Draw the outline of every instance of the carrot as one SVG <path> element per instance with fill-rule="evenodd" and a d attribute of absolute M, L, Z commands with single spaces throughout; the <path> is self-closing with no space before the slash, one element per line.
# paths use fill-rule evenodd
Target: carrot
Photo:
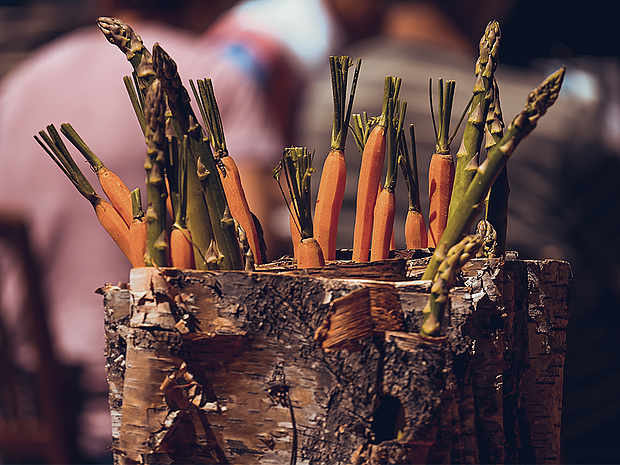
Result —
<path fill-rule="evenodd" d="M 220 157 L 224 170 L 220 170 L 220 176 L 226 197 L 230 208 L 231 214 L 239 223 L 246 233 L 249 245 L 254 257 L 255 264 L 260 264 L 264 262 L 261 250 L 260 237 L 246 198 L 237 166 L 233 158 L 228 155 Z"/>
<path fill-rule="evenodd" d="M 140 188 L 138 188 L 131 192 L 133 215 L 133 220 L 129 227 L 130 257 L 130 261 L 133 267 L 145 267 L 144 257 L 146 246 L 146 224 L 142 207 L 140 192 Z"/>
<path fill-rule="evenodd" d="M 420 212 L 415 210 L 408 210 L 405 223 L 405 231 L 406 245 L 407 249 L 412 249 L 427 248 L 427 231 L 424 218 Z"/>
<path fill-rule="evenodd" d="M 321 247 L 326 260 L 336 260 L 336 240 L 339 216 L 343 200 L 346 181 L 346 164 L 344 154 L 344 150 L 353 101 L 361 64 L 361 60 L 358 60 L 355 70 L 348 103 L 346 107 L 346 94 L 348 69 L 352 64 L 352 60 L 347 56 L 331 56 L 330 61 L 331 78 L 334 102 L 334 117 L 332 129 L 331 148 L 324 163 L 316 201 L 314 230 L 315 236 Z"/>
<path fill-rule="evenodd" d="M 301 240 L 300 228 L 293 214 L 289 214 L 289 223 L 291 235 L 293 250 L 293 257 L 297 260 L 299 255 L 298 251 Z M 294 208 L 292 201 L 289 206 L 289 212 L 293 212 Z"/>
<path fill-rule="evenodd" d="M 389 257 L 390 241 L 392 235 L 395 210 L 395 203 L 394 192 L 387 188 L 383 188 L 377 198 L 374 213 L 374 218 L 372 236 L 372 242 L 370 260 L 373 261 L 385 259 Z"/>
<path fill-rule="evenodd" d="M 313 236 L 313 224 L 311 210 L 311 187 L 312 161 L 314 154 L 309 152 L 305 147 L 293 147 L 284 149 L 283 156 L 274 169 L 273 173 L 292 218 L 291 224 L 299 231 L 300 240 L 297 246 L 297 268 L 311 268 L 323 266 L 325 261 L 321 247 Z M 282 186 L 281 177 L 283 171 L 289 195 L 288 200 Z"/>
<path fill-rule="evenodd" d="M 298 268 L 306 269 L 307 268 L 319 268 L 325 265 L 324 258 L 319 243 L 313 238 L 312 237 L 301 240 L 298 246 Z"/>
<path fill-rule="evenodd" d="M 174 228 L 171 232 L 170 238 L 171 260 L 172 266 L 181 269 L 194 269 L 194 264 L 193 247 L 190 234 L 188 228 Z"/>
<path fill-rule="evenodd" d="M 367 262 L 370 251 L 374 209 L 378 193 L 381 189 L 380 183 L 382 174 L 385 156 L 385 132 L 387 107 L 388 101 L 395 102 L 398 96 L 401 83 L 401 79 L 390 76 L 386 76 L 385 80 L 382 112 L 377 125 L 371 131 L 367 141 L 363 147 L 363 151 L 358 183 L 352 259 L 356 262 Z"/>
<path fill-rule="evenodd" d="M 430 247 L 435 247 L 439 241 L 445 229 L 447 222 L 448 211 L 454 176 L 454 168 L 452 156 L 434 153 L 431 158 L 429 169 L 429 221 L 428 242 Z"/>
<path fill-rule="evenodd" d="M 173 150 L 169 150 L 170 158 L 170 162 L 167 167 L 167 173 L 170 180 L 172 203 L 174 210 L 173 222 L 170 237 L 170 262 L 173 267 L 184 269 L 193 269 L 195 266 L 194 256 L 195 252 L 191 234 L 187 226 L 188 190 L 188 174 L 190 159 L 188 152 L 188 140 L 185 136 L 181 143 L 176 146 Z"/>
<path fill-rule="evenodd" d="M 56 129 L 53 125 L 48 125 L 46 131 L 39 131 L 40 138 L 35 135 L 34 138 L 72 183 L 79 193 L 91 203 L 98 221 L 129 260 L 131 256 L 129 234 L 129 230 L 124 220 L 113 206 L 96 194 L 92 186 L 80 170 L 71 156 Z"/>
<path fill-rule="evenodd" d="M 131 261 L 132 250 L 130 244 L 129 229 L 122 218 L 113 205 L 102 198 L 98 197 L 94 205 L 95 213 L 97 218 L 102 226 L 118 246 L 127 258 Z"/>
<path fill-rule="evenodd" d="M 64 122 L 61 126 L 61 131 L 67 138 L 80 152 L 86 159 L 97 176 L 100 184 L 104 192 L 114 207 L 119 213 L 128 227 L 133 219 L 131 199 L 131 194 L 128 188 L 117 174 L 107 168 L 103 163 L 91 150 L 70 124 Z"/>
<path fill-rule="evenodd" d="M 219 109 L 215 97 L 211 79 L 197 80 L 198 89 L 197 93 L 194 83 L 190 81 L 191 86 L 205 123 L 210 133 L 212 146 L 218 159 L 218 169 L 221 181 L 232 217 L 239 223 L 245 232 L 251 250 L 254 258 L 254 263 L 258 265 L 264 262 L 265 257 L 263 255 L 264 245 L 256 223 L 257 219 L 251 212 L 245 195 L 238 168 L 234 160 L 228 153 Z"/>
<path fill-rule="evenodd" d="M 429 82 L 429 97 L 436 142 L 435 152 L 431 157 L 429 169 L 429 216 L 428 245 L 434 248 L 439 241 L 447 223 L 450 200 L 453 186 L 455 169 L 450 149 L 450 144 L 456 133 L 465 115 L 465 111 L 453 136 L 449 138 L 450 121 L 455 88 L 455 81 L 451 80 L 446 81 L 445 86 L 443 79 L 439 79 L 439 124 L 436 125 L 432 100 L 432 78 Z"/>
<path fill-rule="evenodd" d="M 405 222 L 405 240 L 407 249 L 427 248 L 427 231 L 425 221 L 421 211 L 419 189 L 419 182 L 417 166 L 417 156 L 414 125 L 412 123 L 409 128 L 411 141 L 411 158 L 410 158 L 405 135 L 403 131 L 399 140 L 399 150 L 398 163 L 402 170 L 407 183 L 408 197 L 408 210 Z"/>
<path fill-rule="evenodd" d="M 395 200 L 394 191 L 397 179 L 397 170 L 398 144 L 407 106 L 406 102 L 394 104 L 390 97 L 387 104 L 386 119 L 386 153 L 388 161 L 387 170 L 384 185 L 377 198 L 374 212 L 370 258 L 371 262 L 389 258 L 390 243 L 393 229 L 395 210 Z M 398 124 L 394 126 L 394 110 L 398 110 Z"/>

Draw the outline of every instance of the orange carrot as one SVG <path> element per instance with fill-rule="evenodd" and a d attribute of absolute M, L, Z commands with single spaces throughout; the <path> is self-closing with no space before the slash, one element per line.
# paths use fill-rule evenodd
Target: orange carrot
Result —
<path fill-rule="evenodd" d="M 144 255 L 146 250 L 146 224 L 140 196 L 140 189 L 138 188 L 131 192 L 133 219 L 129 227 L 130 256 L 129 258 L 133 267 L 145 267 Z"/>
<path fill-rule="evenodd" d="M 385 135 L 386 117 L 388 98 L 394 103 L 398 97 L 401 79 L 386 75 L 385 82 L 382 112 L 378 123 L 371 131 L 367 141 L 363 147 L 363 151 L 358 183 L 352 258 L 354 262 L 367 262 L 370 249 L 374 210 L 377 196 L 381 189 L 380 183 L 385 159 Z"/>
<path fill-rule="evenodd" d="M 452 140 L 449 136 L 450 121 L 455 87 L 455 81 L 449 80 L 444 84 L 443 79 L 439 79 L 439 111 L 438 126 L 435 121 L 432 99 L 432 78 L 429 82 L 429 96 L 436 141 L 435 153 L 432 155 L 429 168 L 429 210 L 428 245 L 434 248 L 439 241 L 446 227 L 450 201 L 454 178 L 454 166 L 450 149 L 450 144 Z"/>
<path fill-rule="evenodd" d="M 224 167 L 224 171 L 220 171 L 220 176 L 231 214 L 239 223 L 244 230 L 251 250 L 254 257 L 254 261 L 257 265 L 264 262 L 261 251 L 260 239 L 254 219 L 249 207 L 241 181 L 237 166 L 233 158 L 228 155 L 221 154 L 220 160 Z"/>
<path fill-rule="evenodd" d="M 174 209 L 173 223 L 170 235 L 170 262 L 174 267 L 182 269 L 191 269 L 195 268 L 195 245 L 192 240 L 191 232 L 187 226 L 188 184 L 188 170 L 190 170 L 191 158 L 188 151 L 188 139 L 186 135 L 176 149 L 170 151 L 171 157 L 171 162 L 167 168 L 167 180 L 170 178 L 172 205 Z"/>
<path fill-rule="evenodd" d="M 407 249 L 412 249 L 427 248 L 427 232 L 424 218 L 420 212 L 415 210 L 408 210 L 405 223 L 405 231 L 406 245 Z"/>
<path fill-rule="evenodd" d="M 395 211 L 395 203 L 394 192 L 387 188 L 383 188 L 377 199 L 374 214 L 370 260 L 373 261 L 385 259 L 389 258 L 390 240 L 392 235 Z"/>
<path fill-rule="evenodd" d="M 301 242 L 301 237 L 300 228 L 293 214 L 289 213 L 289 223 L 290 229 L 293 248 L 293 255 L 296 260 L 298 259 L 298 252 L 299 246 Z M 289 208 L 289 212 L 294 212 L 293 202 L 290 202 Z"/>
<path fill-rule="evenodd" d="M 174 227 L 171 232 L 170 239 L 171 266 L 182 269 L 194 269 L 194 256 L 193 247 L 189 230 L 186 228 L 180 228 Z"/>
<path fill-rule="evenodd" d="M 417 153 L 416 149 L 414 125 L 410 124 L 411 149 L 412 157 L 410 159 L 405 136 L 403 132 L 399 141 L 399 149 L 400 151 L 398 160 L 404 175 L 407 182 L 409 204 L 405 224 L 405 239 L 407 249 L 427 248 L 427 231 L 424 218 L 421 213 L 418 176 L 417 167 Z"/>
<path fill-rule="evenodd" d="M 454 175 L 454 167 L 452 156 L 434 153 L 431 158 L 429 169 L 429 223 L 428 242 L 430 247 L 435 247 L 439 241 L 446 227 L 450 200 Z"/>
<path fill-rule="evenodd" d="M 400 108 L 396 108 L 389 97 L 387 107 L 386 118 L 387 122 L 386 127 L 386 151 L 388 162 L 386 176 L 384 186 L 377 198 L 374 213 L 370 257 L 371 261 L 386 259 L 389 257 L 390 243 L 393 229 L 395 210 L 395 203 L 394 190 L 396 185 L 397 177 L 398 144 L 401 136 L 402 126 L 406 112 L 406 102 L 402 102 Z M 394 110 L 398 110 L 398 123 L 395 128 L 393 114 Z"/>
<path fill-rule="evenodd" d="M 100 223 L 129 260 L 131 256 L 128 226 L 115 208 L 109 203 L 96 194 L 92 186 L 82 173 L 69 153 L 54 125 L 47 125 L 47 132 L 39 131 L 40 140 L 35 134 L 34 138 L 72 183 L 79 193 L 90 202 Z"/>
<path fill-rule="evenodd" d="M 166 200 L 166 210 L 168 217 L 170 221 L 167 221 L 168 224 L 172 223 L 172 220 L 174 220 L 173 206 L 172 202 L 172 198 L 169 180 L 167 175 L 164 179 L 165 183 L 165 186 L 167 194 L 168 194 Z"/>
<path fill-rule="evenodd" d="M 319 267 L 324 264 L 324 257 L 320 246 L 313 236 L 313 224 L 311 210 L 311 181 L 313 153 L 308 152 L 305 147 L 291 147 L 284 150 L 283 156 L 274 169 L 274 175 L 292 218 L 291 223 L 291 231 L 293 238 L 293 244 L 297 243 L 296 256 L 298 268 L 308 268 Z M 282 186 L 281 179 L 283 171 L 289 196 L 288 200 Z M 297 241 L 295 237 L 295 230 L 300 236 L 301 240 Z"/>
<path fill-rule="evenodd" d="M 131 261 L 132 252 L 130 243 L 129 230 L 123 219 L 112 204 L 97 196 L 97 199 L 93 205 L 94 207 L 96 216 L 102 226 L 118 246 L 127 258 Z"/>
<path fill-rule="evenodd" d="M 309 268 L 318 268 L 324 266 L 325 263 L 321 248 L 318 243 L 314 238 L 310 237 L 300 241 L 298 248 L 298 268 L 304 269 Z"/>
<path fill-rule="evenodd" d="M 117 174 L 107 168 L 102 162 L 87 145 L 70 124 L 64 122 L 61 126 L 61 131 L 67 138 L 80 152 L 86 159 L 97 176 L 100 184 L 104 192 L 114 207 L 119 213 L 128 227 L 133 219 L 132 211 L 131 194 L 128 188 Z"/>
<path fill-rule="evenodd" d="M 254 258 L 254 263 L 258 265 L 264 262 L 263 252 L 264 247 L 257 223 L 257 218 L 250 210 L 242 184 L 238 168 L 234 160 L 229 154 L 227 148 L 219 109 L 217 104 L 211 79 L 197 80 L 198 92 L 194 83 L 190 81 L 191 87 L 199 107 L 204 122 L 208 129 L 211 136 L 211 143 L 218 158 L 219 174 L 231 216 L 235 219 L 244 230 Z"/>
<path fill-rule="evenodd" d="M 346 164 L 344 154 L 344 150 L 355 90 L 362 60 L 358 60 L 355 70 L 347 107 L 346 104 L 346 93 L 348 69 L 353 61 L 347 56 L 332 57 L 330 59 L 331 78 L 334 102 L 334 119 L 332 129 L 331 148 L 324 163 L 320 181 L 315 210 L 314 233 L 326 260 L 336 260 L 336 240 L 339 216 L 343 201 L 346 179 Z"/>
<path fill-rule="evenodd" d="M 324 163 L 316 201 L 314 227 L 316 239 L 321 247 L 324 256 L 328 260 L 335 260 L 336 254 L 336 239 L 339 216 L 343 201 L 346 182 L 346 164 L 343 150 L 331 150 L 328 155 Z"/>

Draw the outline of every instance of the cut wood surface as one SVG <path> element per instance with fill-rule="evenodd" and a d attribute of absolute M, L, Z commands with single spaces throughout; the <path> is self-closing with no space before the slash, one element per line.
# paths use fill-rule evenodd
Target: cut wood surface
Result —
<path fill-rule="evenodd" d="M 214 272 L 140 268 L 132 270 L 129 289 L 109 285 L 102 288 L 106 312 L 106 354 L 116 463 L 340 464 L 479 463 L 559 463 L 560 426 L 570 267 L 563 261 L 475 260 L 465 267 L 460 285 L 451 291 L 451 304 L 442 321 L 442 337 L 428 338 L 418 335 L 430 282 L 411 280 L 412 270 L 422 270 L 428 258 L 402 257 L 363 265 L 366 271 L 348 262 L 332 262 L 326 275 L 310 270 L 291 270 L 285 259 L 265 272 Z"/>

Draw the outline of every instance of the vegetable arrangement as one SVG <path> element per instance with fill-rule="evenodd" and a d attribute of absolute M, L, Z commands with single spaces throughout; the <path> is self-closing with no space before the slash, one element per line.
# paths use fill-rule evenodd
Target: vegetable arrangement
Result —
<path fill-rule="evenodd" d="M 295 260 L 299 268 L 320 267 L 336 258 L 336 236 L 346 181 L 345 144 L 349 128 L 362 155 L 357 191 L 352 257 L 354 262 L 388 259 L 393 235 L 395 208 L 394 190 L 399 166 L 408 188 L 408 208 L 405 225 L 406 248 L 436 247 L 422 278 L 434 281 L 423 331 L 428 336 L 436 335 L 447 286 L 453 281 L 455 267 L 475 254 L 502 256 L 505 250 L 509 190 L 506 163 L 520 141 L 534 129 L 538 120 L 556 100 L 564 77 L 564 68 L 558 69 L 529 94 L 524 108 L 505 129 L 495 73 L 501 36 L 498 21 L 491 21 L 484 32 L 476 65 L 472 97 L 451 137 L 450 126 L 456 82 L 439 79 L 437 120 L 432 97 L 432 79 L 429 84 L 430 110 L 437 144 L 429 166 L 429 190 L 430 208 L 427 224 L 421 210 L 414 126 L 409 126 L 411 152 L 404 132 L 407 103 L 399 99 L 402 79 L 386 75 L 381 115 L 370 118 L 366 112 L 351 114 L 362 60 L 356 62 L 349 87 L 349 70 L 355 63 L 349 56 L 333 56 L 329 58 L 334 108 L 330 150 L 323 165 L 313 216 L 310 184 L 313 154 L 306 147 L 287 147 L 273 172 L 288 208 Z M 264 263 L 266 256 L 261 225 L 249 208 L 237 166 L 228 150 L 212 81 L 208 78 L 189 82 L 204 124 L 199 123 L 191 107 L 189 94 L 181 82 L 175 62 L 158 43 L 149 52 L 130 26 L 114 18 L 99 18 L 98 25 L 107 40 L 124 52 L 134 71 L 123 80 L 145 140 L 146 210 L 142 209 L 140 189 L 130 190 L 114 172 L 110 171 L 70 124 L 62 123 L 61 132 L 92 167 L 109 202 L 100 197 L 79 169 L 53 124 L 34 137 L 79 191 L 92 205 L 99 221 L 134 267 L 145 266 L 240 270 Z M 466 122 L 455 166 L 450 147 L 462 121 Z M 484 217 L 476 235 L 466 236 L 477 217 Z M 485 138 L 486 159 L 480 160 L 482 143 Z"/>

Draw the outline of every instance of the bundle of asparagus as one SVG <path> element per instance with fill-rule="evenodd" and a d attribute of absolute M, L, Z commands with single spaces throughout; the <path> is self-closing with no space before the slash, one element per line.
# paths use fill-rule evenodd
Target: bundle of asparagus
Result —
<path fill-rule="evenodd" d="M 501 36 L 498 21 L 490 21 L 480 42 L 480 54 L 476 63 L 473 95 L 451 137 L 450 124 L 456 82 L 439 80 L 438 121 L 432 101 L 432 80 L 429 88 L 431 115 L 435 132 L 436 146 L 429 169 L 430 209 L 427 223 L 421 212 L 414 129 L 410 125 L 411 158 L 404 130 L 407 103 L 399 101 L 401 78 L 386 76 L 381 115 L 369 118 L 366 112 L 351 115 L 362 60 L 357 60 L 347 100 L 348 72 L 354 61 L 348 56 L 330 57 L 334 110 L 330 151 L 323 166 L 313 221 L 310 186 L 312 155 L 306 148 L 287 148 L 273 175 L 280 184 L 283 172 L 288 196 L 279 184 L 290 213 L 291 232 L 298 268 L 321 267 L 325 260 L 335 260 L 335 240 L 346 177 L 344 149 L 349 127 L 362 154 L 353 245 L 353 262 L 386 259 L 393 244 L 394 196 L 398 165 L 402 169 L 410 195 L 405 232 L 407 248 L 436 247 L 423 279 L 435 279 L 443 261 L 450 260 L 452 250 L 467 233 L 478 214 L 485 214 L 478 236 L 484 231 L 487 241 L 482 249 L 486 255 L 501 254 L 505 251 L 508 186 L 505 162 L 556 99 L 565 73 L 562 67 L 530 93 L 525 107 L 505 131 L 495 73 Z M 61 131 L 92 166 L 110 203 L 103 200 L 83 176 L 53 125 L 34 136 L 79 191 L 94 207 L 98 218 L 134 266 L 170 266 L 203 269 L 247 269 L 264 262 L 266 255 L 259 221 L 250 211 L 236 164 L 228 151 L 212 80 L 204 79 L 189 82 L 204 124 L 198 122 L 173 60 L 158 43 L 150 52 L 130 26 L 114 18 L 99 18 L 98 25 L 107 40 L 124 52 L 134 71 L 123 80 L 146 143 L 146 211 L 142 211 L 139 189 L 132 192 L 101 161 L 69 123 L 61 124 Z M 450 146 L 464 117 L 468 116 L 454 167 Z M 481 145 L 486 136 L 486 159 L 480 163 Z M 387 156 L 387 170 L 384 185 L 379 185 Z M 496 239 L 497 245 L 486 244 L 491 237 Z M 486 240 L 477 236 L 470 244 Z"/>
<path fill-rule="evenodd" d="M 198 123 L 190 104 L 189 94 L 182 84 L 175 63 L 159 44 L 155 44 L 151 53 L 130 26 L 115 18 L 98 18 L 98 25 L 107 40 L 124 52 L 133 69 L 132 77 L 125 76 L 123 80 L 146 143 L 145 171 L 146 175 L 146 211 L 142 212 L 140 190 L 130 191 L 120 178 L 105 166 L 69 123 L 61 124 L 61 131 L 86 159 L 97 174 L 100 183 L 110 203 L 99 197 L 77 166 L 53 125 L 48 126 L 48 133 L 41 131 L 36 139 L 78 189 L 80 193 L 92 203 L 99 219 L 134 267 L 146 266 L 209 269 L 243 269 L 263 262 L 265 255 L 261 224 L 249 209 L 236 165 L 227 151 L 221 120 L 210 79 L 199 80 L 197 88 L 190 82 L 203 118 L 204 128 Z M 252 253 L 242 256 L 241 251 L 246 240 Z"/>

